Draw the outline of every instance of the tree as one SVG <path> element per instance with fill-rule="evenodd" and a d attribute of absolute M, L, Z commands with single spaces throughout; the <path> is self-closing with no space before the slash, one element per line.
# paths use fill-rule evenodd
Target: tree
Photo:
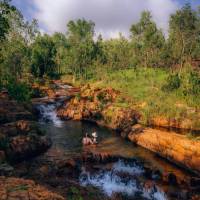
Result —
<path fill-rule="evenodd" d="M 94 58 L 96 57 L 95 52 L 95 47 L 93 39 L 94 33 L 94 28 L 95 24 L 91 21 L 87 21 L 84 19 L 80 19 L 76 21 L 70 21 L 67 26 L 68 28 L 67 38 L 70 46 L 70 50 L 69 50 L 67 58 L 68 58 L 68 66 L 71 70 L 74 76 L 74 78 L 80 77 L 87 78 L 87 71 L 90 66 L 92 63 Z"/>
<path fill-rule="evenodd" d="M 39 35 L 36 39 L 34 43 L 32 45 L 31 66 L 31 70 L 32 74 L 36 77 L 42 78 L 45 74 L 46 75 L 51 77 L 55 75 L 56 70 L 55 59 L 54 61 L 56 54 L 56 47 L 51 37 L 46 34 L 43 36 Z"/>
<path fill-rule="evenodd" d="M 107 61 L 107 65 L 113 69 L 117 70 L 122 69 L 126 69 L 130 67 L 131 63 L 131 53 L 130 44 L 128 40 L 120 34 L 120 37 L 117 39 L 112 39 L 105 42 L 105 50 Z"/>
<path fill-rule="evenodd" d="M 19 10 L 15 7 L 11 5 L 9 0 L 5 0 L 0 2 L 0 10 L 1 14 L 0 18 L 2 23 L 1 22 L 0 29 L 1 33 L 0 34 L 1 45 L 0 50 L 0 77 L 1 85 L 4 81 L 4 84 L 7 83 L 7 78 L 12 79 L 15 83 L 19 82 L 22 77 L 24 73 L 28 71 L 30 56 L 29 42 L 31 41 L 26 38 L 33 38 L 33 33 L 37 32 L 35 26 L 37 22 L 30 23 L 25 21 L 22 15 Z"/>
<path fill-rule="evenodd" d="M 152 21 L 152 17 L 150 12 L 146 11 L 142 13 L 140 21 L 136 24 L 132 24 L 130 31 L 131 31 L 131 35 L 132 43 L 134 51 L 135 59 L 138 60 L 139 64 L 141 64 L 146 67 L 159 65 L 160 59 L 160 55 L 161 51 L 164 46 L 165 42 L 165 39 L 163 34 L 161 30 L 158 30 L 157 26 L 156 26 L 155 22 Z"/>
<path fill-rule="evenodd" d="M 195 52 L 199 49 L 200 35 L 200 19 L 197 14 L 197 12 L 192 9 L 190 4 L 186 4 L 182 9 L 178 10 L 177 10 L 175 14 L 171 15 L 170 22 L 169 39 L 169 43 L 171 47 L 172 55 L 172 59 L 175 61 L 174 64 L 179 64 L 181 70 L 185 62 L 190 62 Z"/>
<path fill-rule="evenodd" d="M 12 77 L 12 79 L 16 80 L 16 81 L 22 78 L 22 74 L 29 69 L 27 69 L 28 63 L 29 53 L 29 49 L 25 42 L 24 41 L 19 35 L 17 38 L 12 38 L 11 40 L 7 41 L 6 45 L 4 45 L 1 51 L 2 55 L 2 60 L 3 60 L 1 64 L 2 68 L 2 71 L 4 78 L 8 77 Z"/>
<path fill-rule="evenodd" d="M 66 69 L 67 63 L 67 59 L 66 61 L 67 55 L 67 53 L 69 49 L 69 45 L 67 39 L 65 35 L 61 33 L 55 33 L 52 37 L 52 39 L 55 44 L 56 50 L 56 54 L 55 59 L 56 69 L 59 75 L 60 74 L 65 73 L 69 70 Z"/>
<path fill-rule="evenodd" d="M 15 7 L 10 5 L 10 1 L 8 0 L 2 0 L 4 1 L 0 1 L 0 41 L 4 40 L 6 36 L 6 35 L 8 32 L 10 27 L 9 22 L 9 21 L 8 17 L 7 17 L 10 12 L 15 10 Z"/>

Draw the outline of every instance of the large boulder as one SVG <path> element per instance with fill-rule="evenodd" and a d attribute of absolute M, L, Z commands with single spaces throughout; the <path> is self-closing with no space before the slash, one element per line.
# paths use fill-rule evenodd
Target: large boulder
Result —
<path fill-rule="evenodd" d="M 51 143 L 50 139 L 49 139 L 45 136 L 41 137 L 37 135 L 30 135 L 26 136 L 17 136 L 10 139 L 8 147 L 6 150 L 6 153 L 8 160 L 13 161 L 22 161 L 20 160 L 28 159 L 41 153 L 48 149 L 50 147 Z"/>
<path fill-rule="evenodd" d="M 13 122 L 1 125 L 0 128 L 0 151 L 4 152 L 4 156 L 0 156 L 0 160 L 15 161 L 20 161 L 31 157 L 43 152 L 50 147 L 51 143 L 50 139 L 44 135 L 43 131 L 39 129 L 36 122 L 32 121 L 21 120 L 19 121 Z"/>
<path fill-rule="evenodd" d="M 168 160 L 188 169 L 198 173 L 199 175 L 200 173 L 200 141 L 194 139 L 189 139 L 187 136 L 175 133 L 176 132 L 171 132 L 163 131 L 149 128 L 145 128 L 142 132 L 136 134 L 134 133 L 129 133 L 128 137 L 130 141 L 131 141 L 137 144 L 158 154 Z"/>

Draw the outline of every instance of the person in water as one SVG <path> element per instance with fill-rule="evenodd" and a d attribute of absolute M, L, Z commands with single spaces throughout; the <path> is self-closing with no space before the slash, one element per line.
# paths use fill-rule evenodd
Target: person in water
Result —
<path fill-rule="evenodd" d="M 87 132 L 86 134 L 82 141 L 83 145 L 93 145 L 99 143 L 97 141 L 97 137 L 98 137 L 96 132 L 92 133 L 92 139 L 89 137 L 88 136 Z"/>
<path fill-rule="evenodd" d="M 93 132 L 92 135 L 93 138 L 92 139 L 94 144 L 95 144 L 99 143 L 97 142 L 97 138 L 98 136 L 96 132 Z"/>
<path fill-rule="evenodd" d="M 94 144 L 93 141 L 90 137 L 89 138 L 87 132 L 85 136 L 82 140 L 82 144 L 85 145 L 93 145 Z"/>

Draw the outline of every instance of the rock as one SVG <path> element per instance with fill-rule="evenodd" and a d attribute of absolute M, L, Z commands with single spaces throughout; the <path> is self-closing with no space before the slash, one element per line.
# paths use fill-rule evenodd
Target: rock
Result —
<path fill-rule="evenodd" d="M 193 187 L 200 186 L 200 178 L 194 177 L 192 177 L 190 183 L 191 186 Z"/>
<path fill-rule="evenodd" d="M 136 134 L 141 132 L 145 129 L 144 128 L 143 126 L 139 124 L 136 124 L 132 126 L 132 128 L 131 132 Z"/>
<path fill-rule="evenodd" d="M 12 175 L 14 168 L 7 163 L 2 163 L 4 164 L 0 164 L 0 176 L 4 175 L 2 176 L 8 176 Z"/>
<path fill-rule="evenodd" d="M 85 162 L 90 162 L 101 163 L 105 163 L 117 161 L 120 157 L 119 155 L 115 155 L 109 152 L 102 152 L 93 150 L 89 150 L 88 148 L 88 150 L 83 152 L 82 155 L 82 160 Z"/>
<path fill-rule="evenodd" d="M 200 195 L 194 195 L 192 198 L 192 200 L 200 200 Z"/>
<path fill-rule="evenodd" d="M 139 113 L 134 110 L 135 109 L 117 106 L 115 103 L 118 96 L 119 92 L 111 88 L 102 89 L 98 88 L 92 88 L 88 85 L 81 88 L 80 94 L 72 98 L 68 101 L 64 102 L 64 104 L 58 109 L 57 114 L 60 118 L 68 120 L 68 119 L 77 120 L 85 120 L 95 122 L 99 124 L 110 128 L 116 130 L 121 133 L 122 137 L 127 138 L 128 134 L 132 129 L 132 126 L 135 125 L 140 117 Z"/>
<path fill-rule="evenodd" d="M 200 121 L 200 115 L 197 114 L 196 116 L 190 119 L 188 116 L 187 118 L 184 114 L 184 118 L 174 119 L 176 118 L 168 118 L 164 116 L 158 116 L 151 119 L 149 119 L 149 125 L 160 127 L 173 128 L 189 130 L 194 130 L 199 131 L 200 129 L 200 125 L 196 122 Z"/>
<path fill-rule="evenodd" d="M 20 120 L 18 121 L 4 124 L 0 126 L 1 130 L 1 133 L 5 135 L 7 137 L 11 137 L 19 135 L 28 135 L 29 132 L 33 130 L 36 130 L 36 134 L 40 134 L 41 132 L 37 127 L 37 126 L 36 122 L 32 121 L 22 120 Z"/>
<path fill-rule="evenodd" d="M 49 148 L 51 144 L 51 141 L 46 137 L 42 137 L 35 135 L 31 135 L 33 136 L 17 136 L 12 138 L 10 142 L 9 147 L 10 148 L 6 149 L 6 153 L 10 161 L 19 161 L 25 159 L 30 158 L 43 152 Z"/>
<path fill-rule="evenodd" d="M 61 196 L 52 192 L 41 186 L 36 184 L 34 181 L 21 179 L 17 178 L 12 178 L 0 177 L 0 192 L 1 200 L 26 200 L 51 200 L 63 200 L 65 199 Z"/>
<path fill-rule="evenodd" d="M 6 156 L 5 158 L 5 152 L 1 150 L 0 151 L 0 164 L 4 161 L 5 161 Z"/>
<path fill-rule="evenodd" d="M 200 173 L 200 141 L 194 140 L 190 140 L 187 136 L 175 133 L 176 132 L 171 132 L 163 131 L 149 128 L 145 128 L 142 133 L 136 134 L 129 134 L 129 140 L 143 147 L 152 151 L 174 163 L 193 171 L 193 172 Z"/>
<path fill-rule="evenodd" d="M 171 173 L 169 173 L 168 176 L 168 184 L 171 185 L 177 185 L 177 179 L 175 174 Z"/>
<path fill-rule="evenodd" d="M 3 96 L 0 92 L 0 124 L 12 122 L 14 122 L 18 120 L 32 120 L 34 118 L 32 114 L 24 107 L 24 105 L 17 102 L 13 100 L 11 100 L 7 97 Z"/>

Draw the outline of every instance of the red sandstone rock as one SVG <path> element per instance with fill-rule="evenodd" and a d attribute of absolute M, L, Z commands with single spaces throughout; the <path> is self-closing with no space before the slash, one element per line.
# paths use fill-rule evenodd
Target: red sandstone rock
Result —
<path fill-rule="evenodd" d="M 12 178 L 0 177 L 0 199 L 3 200 L 63 200 L 65 199 L 61 196 L 52 192 L 30 180 L 19 179 L 17 178 Z"/>
<path fill-rule="evenodd" d="M 176 163 L 181 166 L 185 167 L 198 173 L 200 173 L 200 141 L 190 140 L 192 139 L 187 138 L 187 136 L 178 134 L 174 132 L 167 132 L 154 129 L 146 128 L 144 131 L 138 134 L 129 134 L 129 140 L 130 140 L 135 143 L 158 154 L 167 159 Z"/>

